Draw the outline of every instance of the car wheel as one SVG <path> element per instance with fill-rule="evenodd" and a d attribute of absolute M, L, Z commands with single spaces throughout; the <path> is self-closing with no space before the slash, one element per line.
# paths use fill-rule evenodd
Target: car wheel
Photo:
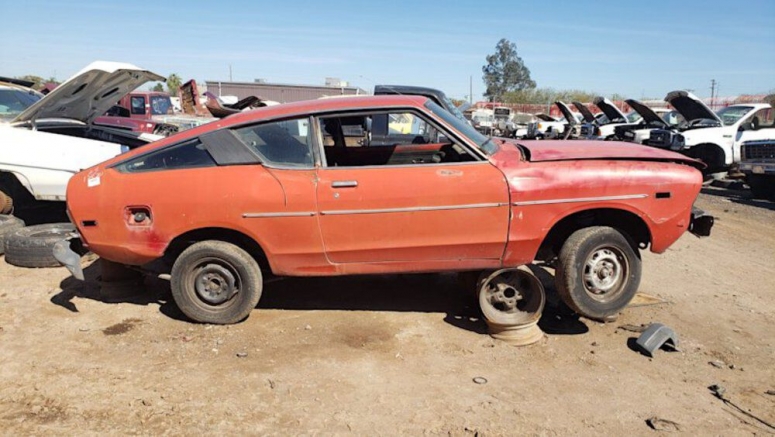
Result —
<path fill-rule="evenodd" d="M 505 326 L 518 326 L 537 321 L 541 316 L 545 303 L 545 293 L 540 281 L 529 271 L 520 269 L 508 268 L 493 272 L 485 271 L 481 273 L 477 287 L 480 307 L 485 318 L 489 324 Z"/>
<path fill-rule="evenodd" d="M 594 320 L 605 321 L 618 314 L 632 299 L 637 291 L 641 276 L 641 261 L 637 252 L 624 236 L 614 228 L 598 226 L 581 229 L 573 233 L 561 248 L 555 277 L 558 293 L 565 303 L 580 315 Z"/>
<path fill-rule="evenodd" d="M 5 238 L 8 234 L 12 233 L 21 228 L 25 227 L 25 222 L 17 217 L 6 215 L 0 215 L 0 254 L 4 254 L 4 244 Z"/>
<path fill-rule="evenodd" d="M 183 313 L 194 321 L 216 324 L 232 324 L 245 319 L 255 307 L 260 299 L 263 283 L 259 265 L 253 257 L 242 249 L 232 244 L 220 241 L 203 241 L 192 245 L 181 253 L 174 263 L 171 274 L 171 289 L 175 302 Z"/>
<path fill-rule="evenodd" d="M 74 225 L 70 223 L 54 223 L 22 227 L 5 236 L 4 243 L 5 259 L 7 263 L 21 267 L 41 268 L 46 267 L 60 267 L 61 263 L 53 257 L 53 248 L 56 243 L 64 239 L 71 233 L 75 231 Z"/>

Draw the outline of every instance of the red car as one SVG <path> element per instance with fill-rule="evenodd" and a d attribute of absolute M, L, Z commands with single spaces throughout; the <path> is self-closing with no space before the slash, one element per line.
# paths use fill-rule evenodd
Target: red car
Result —
<path fill-rule="evenodd" d="M 260 299 L 263 275 L 310 276 L 488 270 L 511 268 L 538 261 L 553 263 L 560 295 L 578 314 L 601 320 L 621 312 L 635 294 L 641 277 L 640 249 L 662 253 L 686 231 L 709 235 L 712 220 L 691 207 L 702 185 L 701 163 L 676 153 L 630 144 L 588 141 L 516 141 L 488 138 L 423 96 L 378 96 L 316 100 L 261 108 L 192 129 L 129 152 L 72 176 L 67 190 L 68 210 L 86 247 L 106 260 L 136 267 L 162 258 L 170 263 L 172 295 L 180 309 L 193 320 L 211 323 L 235 323 L 247 317 Z M 519 283 L 510 289 L 490 290 L 480 301 L 486 314 L 520 312 Z M 68 262 L 70 270 L 82 277 L 78 263 Z"/>

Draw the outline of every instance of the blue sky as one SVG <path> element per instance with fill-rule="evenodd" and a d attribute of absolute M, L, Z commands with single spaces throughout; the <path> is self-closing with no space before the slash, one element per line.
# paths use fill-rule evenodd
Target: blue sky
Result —
<path fill-rule="evenodd" d="M 513 41 L 539 87 L 582 89 L 608 95 L 616 92 L 632 98 L 661 97 L 673 89 L 693 89 L 699 96 L 709 96 L 711 79 L 718 80 L 721 96 L 762 93 L 775 88 L 775 0 L 727 1 L 504 1 L 470 2 L 390 1 L 166 1 L 26 1 L 0 0 L 4 25 L 0 45 L 0 75 L 36 74 L 64 79 L 94 60 L 126 61 L 165 75 L 175 72 L 185 80 L 228 80 L 230 64 L 234 80 L 249 81 L 260 77 L 272 82 L 322 84 L 325 77 L 338 77 L 370 91 L 376 83 L 423 85 L 442 89 L 455 98 L 469 95 L 469 77 L 473 76 L 473 95 L 478 100 L 483 92 L 481 67 L 501 37 Z"/>

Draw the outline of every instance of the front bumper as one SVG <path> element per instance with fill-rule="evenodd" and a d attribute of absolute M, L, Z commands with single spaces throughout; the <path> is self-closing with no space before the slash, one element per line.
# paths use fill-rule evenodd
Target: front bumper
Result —
<path fill-rule="evenodd" d="M 775 163 L 771 162 L 757 162 L 745 161 L 740 164 L 740 170 L 744 173 L 748 175 L 752 174 L 771 175 L 775 175 Z"/>
<path fill-rule="evenodd" d="M 704 211 L 697 208 L 692 208 L 689 230 L 691 233 L 698 237 L 705 237 L 710 236 L 711 230 L 714 224 L 714 217 L 706 214 Z"/>
<path fill-rule="evenodd" d="M 63 265 L 67 268 L 76 279 L 84 280 L 84 276 L 80 261 L 82 254 L 84 251 L 80 236 L 76 233 L 74 233 L 66 239 L 56 242 L 53 248 L 53 256 Z"/>

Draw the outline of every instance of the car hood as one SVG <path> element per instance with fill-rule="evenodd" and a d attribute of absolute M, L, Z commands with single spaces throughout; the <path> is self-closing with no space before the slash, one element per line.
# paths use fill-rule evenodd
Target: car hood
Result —
<path fill-rule="evenodd" d="M 555 104 L 563 115 L 567 123 L 571 125 L 577 125 L 577 120 L 568 106 L 564 102 L 560 101 L 556 101 Z"/>
<path fill-rule="evenodd" d="M 624 143 L 608 141 L 572 140 L 539 141 L 533 140 L 523 140 L 515 141 L 511 140 L 503 142 L 520 146 L 528 151 L 528 161 L 533 162 L 562 161 L 575 160 L 631 160 L 681 162 L 689 164 L 698 168 L 704 168 L 704 163 L 688 157 L 684 155 L 666 150 L 629 143 Z"/>
<path fill-rule="evenodd" d="M 723 124 L 720 118 L 709 108 L 698 97 L 687 91 L 678 90 L 668 93 L 664 100 L 672 106 L 688 121 L 700 119 L 708 119 L 717 121 Z"/>
<path fill-rule="evenodd" d="M 667 124 L 654 110 L 639 101 L 632 99 L 628 99 L 624 101 L 635 111 L 648 123 L 658 123 L 666 126 Z"/>
<path fill-rule="evenodd" d="M 601 96 L 597 96 L 592 102 L 605 114 L 609 121 L 612 121 L 618 119 L 627 120 L 626 115 L 622 111 L 617 108 L 613 102 L 606 98 Z"/>
<path fill-rule="evenodd" d="M 149 81 L 165 81 L 162 76 L 129 64 L 112 62 L 98 61 L 89 65 L 60 85 L 40 100 L 29 107 L 15 118 L 11 123 L 20 123 L 33 122 L 44 119 L 61 119 L 76 120 L 89 125 L 96 118 L 103 115 L 117 101 L 136 88 Z"/>
<path fill-rule="evenodd" d="M 572 103 L 582 115 L 587 123 L 596 123 L 596 119 L 594 115 L 585 105 L 579 102 L 575 101 Z"/>

